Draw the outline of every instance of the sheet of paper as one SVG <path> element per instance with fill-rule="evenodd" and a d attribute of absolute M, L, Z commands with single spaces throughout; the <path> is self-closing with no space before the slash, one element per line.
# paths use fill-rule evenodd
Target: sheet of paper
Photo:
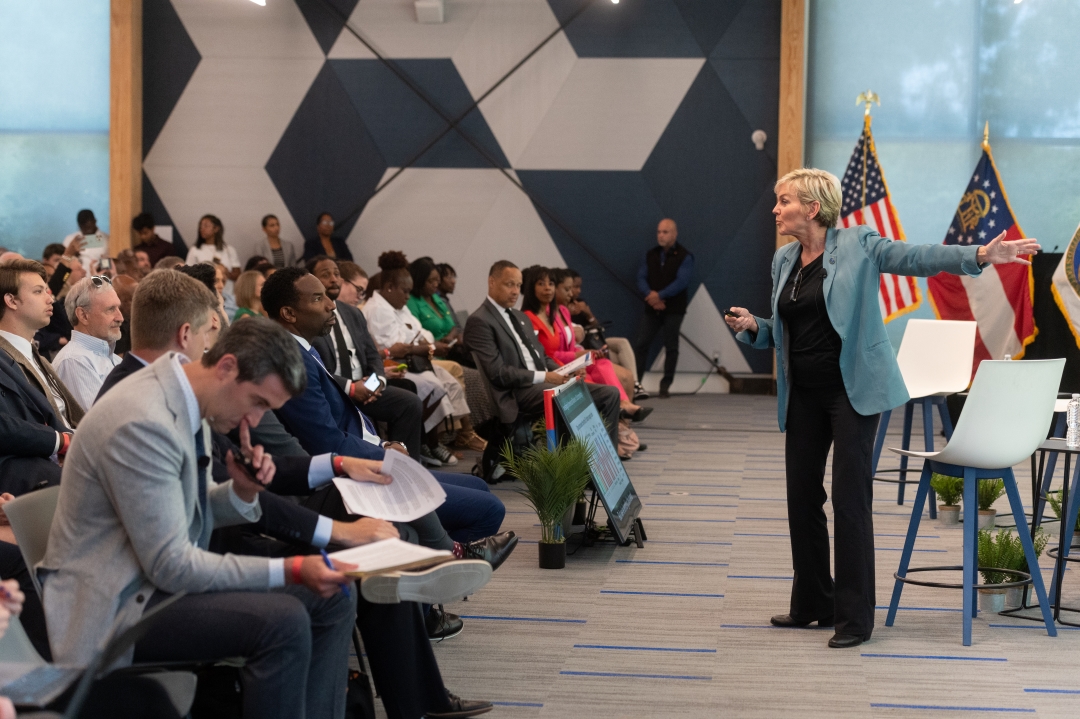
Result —
<path fill-rule="evenodd" d="M 392 568 L 453 556 L 451 552 L 443 550 L 436 550 L 408 543 L 398 539 L 387 539 L 329 554 L 333 560 L 357 565 L 357 568 L 349 573 L 373 573 Z"/>
<path fill-rule="evenodd" d="M 554 370 L 556 373 L 567 376 L 581 369 L 583 369 L 593 364 L 593 356 L 591 351 L 586 353 L 572 361 Z"/>
<path fill-rule="evenodd" d="M 446 493 L 431 473 L 416 461 L 399 452 L 387 451 L 383 462 L 382 473 L 390 475 L 394 480 L 389 484 L 383 485 L 366 482 L 358 482 L 348 478 L 335 478 L 334 482 L 342 496 L 349 513 L 391 521 L 407 522 L 418 518 L 433 511 L 445 501 Z"/>

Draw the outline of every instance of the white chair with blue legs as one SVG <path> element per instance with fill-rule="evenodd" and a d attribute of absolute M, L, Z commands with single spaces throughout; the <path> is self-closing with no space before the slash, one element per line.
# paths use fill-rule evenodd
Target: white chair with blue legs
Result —
<path fill-rule="evenodd" d="M 908 450 L 910 446 L 913 415 L 916 406 L 921 406 L 924 435 L 924 449 L 928 452 L 934 451 L 933 408 L 937 407 L 946 439 L 950 439 L 953 429 L 945 402 L 948 395 L 964 391 L 971 381 L 977 322 L 913 319 L 908 321 L 897 357 L 897 361 L 910 398 L 904 406 L 902 449 Z M 886 470 L 899 473 L 898 481 L 878 477 L 878 465 L 892 413 L 889 409 L 881 414 L 872 460 L 872 476 L 879 481 L 897 482 L 898 486 L 897 505 L 904 505 L 908 468 L 908 456 L 901 456 L 899 470 Z M 931 489 L 929 513 L 932 520 L 936 517 L 936 497 Z"/>
<path fill-rule="evenodd" d="M 941 452 L 919 452 L 889 448 L 893 452 L 924 460 L 923 466 L 885 625 L 893 626 L 904 583 L 914 583 L 961 588 L 963 592 L 963 645 L 971 645 L 972 619 L 977 615 L 976 584 L 978 540 L 976 514 L 978 480 L 1002 477 L 1046 629 L 1051 637 L 1057 633 L 1012 467 L 1029 458 L 1045 439 L 1052 420 L 1057 391 L 1065 363 L 1064 359 L 1022 361 L 982 361 L 972 385 L 963 412 L 948 444 Z M 930 477 L 933 472 L 964 478 L 963 567 L 909 568 L 910 559 L 930 486 Z M 909 579 L 909 572 L 943 570 L 963 569 L 963 580 L 961 585 L 931 584 Z"/>

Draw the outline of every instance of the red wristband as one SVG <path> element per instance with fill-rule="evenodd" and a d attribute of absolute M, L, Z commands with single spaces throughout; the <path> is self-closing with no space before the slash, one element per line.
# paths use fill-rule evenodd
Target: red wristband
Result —
<path fill-rule="evenodd" d="M 292 558 L 290 569 L 291 569 L 291 584 L 297 585 L 302 584 L 301 569 L 304 557 L 299 555 Z"/>
<path fill-rule="evenodd" d="M 332 458 L 332 468 L 335 476 L 342 477 L 346 476 L 343 463 L 345 457 L 335 454 Z"/>
<path fill-rule="evenodd" d="M 69 448 L 70 444 L 72 440 L 72 435 L 69 433 L 61 433 L 61 444 L 57 452 L 58 456 L 65 456 Z"/>

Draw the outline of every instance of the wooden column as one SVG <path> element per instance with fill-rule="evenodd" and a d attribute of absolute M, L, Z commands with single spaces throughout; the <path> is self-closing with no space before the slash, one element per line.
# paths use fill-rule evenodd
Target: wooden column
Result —
<path fill-rule="evenodd" d="M 803 166 L 804 150 L 805 99 L 807 12 L 808 0 L 782 0 L 780 74 L 779 119 L 777 176 L 781 177 L 788 172 Z M 791 239 L 777 235 L 776 240 L 777 248 L 785 244 Z"/>
<path fill-rule="evenodd" d="M 110 255 L 115 256 L 119 251 L 131 247 L 131 219 L 142 210 L 141 185 L 142 181 L 142 0 L 111 0 L 110 70 Z"/>

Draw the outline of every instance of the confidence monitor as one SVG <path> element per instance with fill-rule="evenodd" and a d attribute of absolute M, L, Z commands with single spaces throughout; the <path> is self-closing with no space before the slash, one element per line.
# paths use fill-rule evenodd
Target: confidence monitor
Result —
<path fill-rule="evenodd" d="M 576 379 L 553 389 L 553 401 L 570 435 L 582 439 L 593 450 L 590 454 L 590 467 L 593 485 L 609 518 L 609 527 L 619 544 L 627 543 L 640 514 L 641 502 L 626 472 L 601 418 L 584 383 Z M 639 526 L 636 538 L 640 546 L 644 534 Z"/>

